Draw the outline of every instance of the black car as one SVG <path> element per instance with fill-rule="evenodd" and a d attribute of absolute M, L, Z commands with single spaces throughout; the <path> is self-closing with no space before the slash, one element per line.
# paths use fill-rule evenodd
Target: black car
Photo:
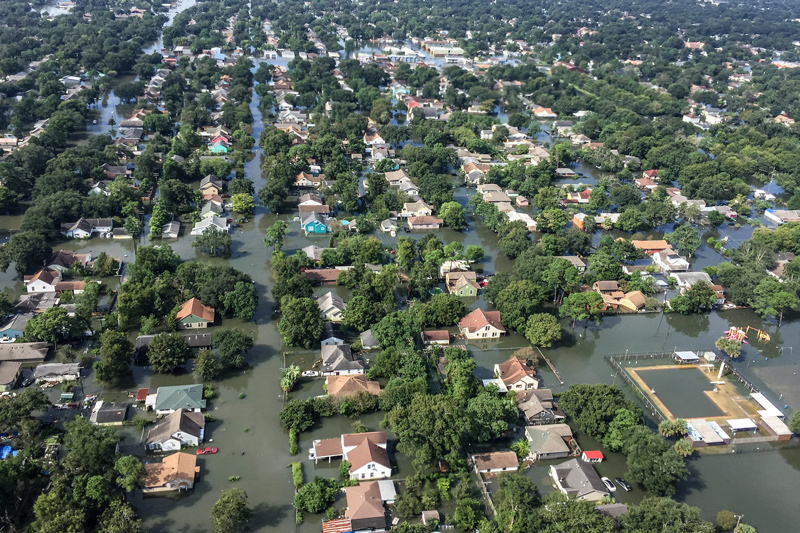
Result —
<path fill-rule="evenodd" d="M 616 477 L 615 480 L 616 483 L 627 492 L 631 491 L 633 489 L 632 488 L 629 483 L 622 478 L 620 477 Z"/>

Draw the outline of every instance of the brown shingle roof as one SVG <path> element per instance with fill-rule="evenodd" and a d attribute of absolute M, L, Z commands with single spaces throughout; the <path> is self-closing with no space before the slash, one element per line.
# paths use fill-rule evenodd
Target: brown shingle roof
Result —
<path fill-rule="evenodd" d="M 196 456 L 182 452 L 178 452 L 163 459 L 161 463 L 153 463 L 145 465 L 147 474 L 144 482 L 145 488 L 155 487 L 159 487 L 174 479 L 181 479 L 194 480 L 196 474 L 198 470 L 196 463 Z"/>
<path fill-rule="evenodd" d="M 327 388 L 329 396 L 345 396 L 357 393 L 362 391 L 377 396 L 380 392 L 380 384 L 376 381 L 368 381 L 365 374 L 356 374 L 354 375 L 337 375 L 328 376 L 327 381 Z"/>
<path fill-rule="evenodd" d="M 422 337 L 423 341 L 438 342 L 449 341 L 450 333 L 446 330 L 428 330 L 422 332 Z"/>
<path fill-rule="evenodd" d="M 347 459 L 350 464 L 350 473 L 369 463 L 374 462 L 391 469 L 391 463 L 386 449 L 379 446 L 368 438 L 354 449 L 347 453 Z"/>
<path fill-rule="evenodd" d="M 518 458 L 515 452 L 509 451 L 499 451 L 473 455 L 472 458 L 478 471 L 497 469 L 510 469 L 517 468 L 519 464 Z"/>
<path fill-rule="evenodd" d="M 193 315 L 206 321 L 212 322 L 214 321 L 215 311 L 212 307 L 205 306 L 196 298 L 192 298 L 182 305 L 176 316 L 176 320 L 182 320 L 191 315 Z"/>
<path fill-rule="evenodd" d="M 536 372 L 533 368 L 526 365 L 523 361 L 516 357 L 512 357 L 503 363 L 498 364 L 499 377 L 507 386 L 516 383 L 525 377 L 529 377 L 536 378 Z"/>

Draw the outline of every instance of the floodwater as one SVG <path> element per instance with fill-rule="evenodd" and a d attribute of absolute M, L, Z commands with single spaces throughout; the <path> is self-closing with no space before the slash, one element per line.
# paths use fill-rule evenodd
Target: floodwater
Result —
<path fill-rule="evenodd" d="M 211 531 L 210 510 L 224 488 L 245 488 L 255 512 L 250 530 L 319 532 L 321 516 L 306 516 L 303 525 L 295 526 L 290 461 L 302 461 L 307 481 L 317 474 L 336 478 L 339 465 L 315 465 L 306 456 L 313 439 L 332 437 L 351 430 L 353 421 L 342 417 L 323 420 L 301 435 L 299 456 L 288 455 L 288 435 L 280 426 L 279 413 L 286 399 L 278 386 L 281 369 L 292 362 L 309 369 L 319 352 L 290 349 L 282 345 L 277 329 L 270 292 L 274 282 L 269 265 L 269 252 L 262 243 L 265 229 L 279 218 L 290 223 L 285 249 L 289 254 L 310 243 L 327 245 L 327 237 L 305 237 L 290 215 L 273 215 L 260 205 L 251 220 L 233 233 L 234 253 L 228 263 L 253 277 L 261 299 L 254 321 L 224 320 L 222 326 L 254 333 L 257 342 L 247 358 L 249 368 L 222 376 L 215 384 L 218 396 L 210 402 L 210 413 L 218 420 L 207 427 L 207 436 L 220 450 L 219 454 L 197 458 L 202 474 L 193 491 L 174 498 L 133 496 L 134 502 L 144 520 L 146 530 Z M 741 359 L 734 365 L 780 406 L 800 407 L 800 331 L 796 316 L 788 316 L 780 330 L 746 309 L 691 316 L 651 314 L 607 316 L 599 326 L 579 324 L 572 330 L 570 320 L 561 320 L 566 333 L 562 342 L 545 352 L 560 373 L 563 385 L 541 361 L 539 368 L 545 385 L 560 393 L 575 383 L 617 383 L 617 377 L 603 357 L 613 354 L 660 351 L 713 349 L 714 341 L 730 326 L 751 326 L 769 331 L 773 341 L 745 345 Z M 701 508 L 706 519 L 712 520 L 720 509 L 730 509 L 763 532 L 796 530 L 800 517 L 795 494 L 800 482 L 800 450 L 762 446 L 724 455 L 696 455 L 688 461 L 692 477 L 678 486 L 676 498 Z M 491 272 L 511 269 L 514 264 L 497 251 L 497 238 L 479 221 L 470 216 L 468 232 L 445 229 L 436 233 L 443 241 L 482 245 L 488 254 L 482 268 Z M 468 347 L 478 363 L 477 376 L 491 377 L 493 365 L 508 358 L 513 352 L 529 345 L 522 337 L 513 334 L 496 341 L 470 342 Z M 102 392 L 115 399 L 136 388 L 194 382 L 192 375 L 154 376 L 142 367 L 134 370 L 135 381 L 123 390 L 104 390 L 88 376 L 84 387 L 87 394 Z M 53 247 L 107 252 L 131 262 L 134 258 L 133 242 L 96 239 L 63 243 Z M 220 262 L 197 254 L 191 246 L 191 237 L 184 236 L 169 244 L 183 259 Z M 597 466 L 601 475 L 612 477 L 625 475 L 624 457 L 609 453 L 607 461 Z M 288 399 L 322 395 L 322 380 L 304 380 Z M 139 432 L 127 429 L 122 451 L 144 456 Z M 547 476 L 547 462 L 526 472 L 544 492 L 551 490 Z M 254 181 L 257 191 L 263 184 L 259 169 L 261 156 L 257 147 L 255 156 L 246 166 L 246 176 Z M 0 288 L 17 295 L 23 290 L 21 281 L 14 279 L 13 268 L 0 276 Z M 397 467 L 393 478 L 400 481 L 413 471 L 407 458 L 391 453 Z M 719 261 L 715 252 L 702 248 L 695 259 L 696 269 Z M 717 229 L 739 242 L 748 238 L 752 230 L 747 227 Z M 632 493 L 615 493 L 621 502 L 638 502 L 644 494 L 638 486 Z M 251 105 L 255 117 L 254 138 L 263 130 L 256 96 Z M 360 419 L 371 430 L 378 429 L 382 414 L 371 414 Z M 14 217 L 0 217 L 0 230 L 15 230 L 20 222 Z M 577 435 L 585 450 L 599 447 L 587 435 Z M 465 205 L 470 192 L 462 188 L 456 191 L 456 199 Z M 375 236 L 390 247 L 396 240 L 381 232 Z M 487 307 L 481 297 L 470 303 L 470 307 Z M 227 481 L 230 476 L 241 476 L 237 482 Z M 582 169 L 583 174 L 593 176 L 591 169 Z M 149 48 L 160 49 L 160 41 Z M 332 289 L 320 288 L 318 294 Z"/>

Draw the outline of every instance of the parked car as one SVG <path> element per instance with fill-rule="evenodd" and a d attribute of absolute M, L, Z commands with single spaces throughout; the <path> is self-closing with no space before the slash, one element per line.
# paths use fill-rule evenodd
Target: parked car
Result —
<path fill-rule="evenodd" d="M 604 484 L 606 487 L 610 492 L 614 492 L 617 490 L 616 486 L 612 483 L 610 479 L 606 477 L 602 477 L 601 479 Z"/>
<path fill-rule="evenodd" d="M 206 447 L 204 448 L 198 448 L 196 452 L 197 455 L 201 455 L 214 454 L 218 453 L 218 448 L 214 447 Z"/>
<path fill-rule="evenodd" d="M 616 477 L 615 480 L 617 484 L 627 492 L 631 491 L 632 489 L 631 485 L 625 480 L 624 479 L 620 477 Z"/>

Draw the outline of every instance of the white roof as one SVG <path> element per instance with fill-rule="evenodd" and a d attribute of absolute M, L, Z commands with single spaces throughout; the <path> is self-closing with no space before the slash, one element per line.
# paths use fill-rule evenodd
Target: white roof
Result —
<path fill-rule="evenodd" d="M 396 498 L 396 491 L 395 486 L 393 481 L 389 480 L 382 480 L 377 482 L 382 502 L 393 502 Z"/>
<path fill-rule="evenodd" d="M 726 420 L 726 422 L 732 430 L 737 431 L 756 430 L 757 426 L 755 422 L 747 417 L 742 419 L 736 419 Z"/>
<path fill-rule="evenodd" d="M 686 421 L 687 423 L 687 428 L 690 438 L 696 441 L 701 440 L 710 445 L 723 443 L 723 439 L 705 419 L 691 419 Z"/>
<path fill-rule="evenodd" d="M 776 416 L 762 416 L 762 422 L 770 428 L 775 433 L 779 435 L 791 435 L 792 431 L 788 427 L 781 419 Z"/>
<path fill-rule="evenodd" d="M 695 361 L 699 360 L 698 356 L 694 352 L 690 351 L 675 351 L 675 355 L 683 361 Z"/>
<path fill-rule="evenodd" d="M 492 384 L 497 386 L 499 392 L 504 393 L 509 392 L 504 382 L 501 379 L 495 378 L 493 379 L 482 379 L 482 383 L 485 388 Z"/>
<path fill-rule="evenodd" d="M 758 413 L 762 418 L 767 417 L 778 417 L 782 418 L 785 415 L 761 393 L 752 393 L 751 398 L 757 402 L 763 409 L 758 411 Z"/>

